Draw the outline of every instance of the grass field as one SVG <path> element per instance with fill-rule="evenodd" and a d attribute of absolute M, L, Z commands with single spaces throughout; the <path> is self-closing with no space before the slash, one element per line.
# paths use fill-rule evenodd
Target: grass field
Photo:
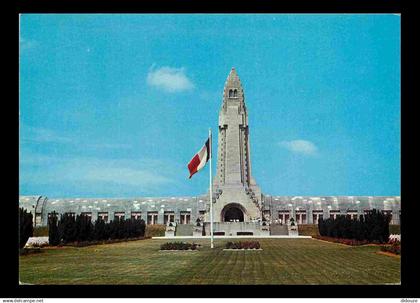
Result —
<path fill-rule="evenodd" d="M 214 250 L 210 249 L 208 240 L 194 241 L 203 245 L 200 251 L 178 252 L 167 252 L 159 251 L 159 246 L 167 240 L 148 240 L 136 241 L 76 248 L 71 247 L 46 249 L 43 253 L 20 256 L 20 282 L 36 284 L 383 284 L 400 282 L 400 258 L 378 254 L 379 246 L 352 247 L 311 239 L 259 239 L 263 251 L 223 251 L 226 240 L 216 238 Z"/>

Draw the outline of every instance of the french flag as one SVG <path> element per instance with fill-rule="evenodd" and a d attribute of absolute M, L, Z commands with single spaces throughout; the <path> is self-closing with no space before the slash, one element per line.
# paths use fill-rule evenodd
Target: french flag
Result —
<path fill-rule="evenodd" d="M 189 178 L 190 178 L 201 169 L 203 168 L 210 158 L 211 157 L 210 146 L 210 138 L 209 138 L 204 145 L 197 154 L 195 154 L 193 158 L 189 161 L 188 167 L 190 174 Z"/>

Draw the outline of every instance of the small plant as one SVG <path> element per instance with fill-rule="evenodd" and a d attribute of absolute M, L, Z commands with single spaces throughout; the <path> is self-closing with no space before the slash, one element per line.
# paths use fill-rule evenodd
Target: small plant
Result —
<path fill-rule="evenodd" d="M 236 242 L 227 242 L 226 245 L 225 249 L 260 249 L 260 243 L 257 241 L 238 241 Z"/>
<path fill-rule="evenodd" d="M 199 245 L 195 243 L 177 242 L 168 242 L 161 245 L 160 250 L 197 250 Z"/>

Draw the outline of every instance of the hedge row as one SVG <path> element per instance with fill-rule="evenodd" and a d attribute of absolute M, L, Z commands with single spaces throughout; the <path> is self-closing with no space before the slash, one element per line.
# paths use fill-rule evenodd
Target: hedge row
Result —
<path fill-rule="evenodd" d="M 319 232 L 321 236 L 338 238 L 355 239 L 360 241 L 362 240 L 366 240 L 370 242 L 375 242 L 384 243 L 388 242 L 389 236 L 389 223 L 391 219 L 391 215 L 387 215 L 375 209 L 374 209 L 367 214 L 361 215 L 359 219 L 352 219 L 346 216 L 339 216 L 335 219 L 331 218 L 325 219 L 327 220 L 320 219 L 318 223 Z"/>
<path fill-rule="evenodd" d="M 147 225 L 146 226 L 145 236 L 147 237 L 160 237 L 165 236 L 166 225 L 159 224 L 149 225 L 151 224 Z"/>
<path fill-rule="evenodd" d="M 113 220 L 108 223 L 103 220 L 99 219 L 93 224 L 90 217 L 83 215 L 72 216 L 69 214 L 62 214 L 59 221 L 57 216 L 54 212 L 48 222 L 49 240 L 50 245 L 56 245 L 76 242 L 97 241 L 101 241 L 111 239 L 123 239 L 139 237 L 144 237 L 145 231 L 145 221 L 140 219 Z"/>
<path fill-rule="evenodd" d="M 33 234 L 33 217 L 31 213 L 26 211 L 24 208 L 20 208 L 19 211 L 19 246 L 21 250 L 26 244 L 30 236 L 31 238 Z"/>
<path fill-rule="evenodd" d="M 165 233 L 166 225 L 156 224 L 154 225 L 146 225 L 145 236 L 146 237 L 165 236 Z M 39 237 L 48 236 L 48 226 L 36 226 L 38 227 L 34 227 L 33 236 L 35 237 Z"/>

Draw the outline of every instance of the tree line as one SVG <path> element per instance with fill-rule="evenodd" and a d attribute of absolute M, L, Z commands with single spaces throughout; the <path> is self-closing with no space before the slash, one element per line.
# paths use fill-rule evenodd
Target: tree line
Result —
<path fill-rule="evenodd" d="M 140 237 L 144 237 L 145 231 L 145 222 L 141 219 L 116 219 L 107 223 L 103 219 L 99 218 L 93 223 L 90 217 L 82 214 L 76 216 L 66 213 L 61 215 L 60 220 L 58 220 L 58 215 L 54 211 L 48 219 L 49 235 L 49 244 L 52 245 L 67 244 L 65 243 L 92 241 L 99 241 L 119 239 L 124 239 Z"/>
<path fill-rule="evenodd" d="M 391 215 L 385 214 L 378 210 L 374 209 L 364 215 L 360 215 L 359 219 L 352 219 L 346 216 L 339 216 L 335 218 L 321 219 L 318 222 L 318 227 L 320 235 L 329 237 L 362 240 L 367 240 L 370 242 L 377 242 L 384 243 L 388 241 L 389 235 L 389 223 L 391 219 Z"/>
<path fill-rule="evenodd" d="M 27 242 L 29 238 L 33 236 L 33 215 L 29 212 L 27 212 L 25 208 L 20 208 L 19 211 L 19 246 L 21 250 L 24 247 Z"/>

